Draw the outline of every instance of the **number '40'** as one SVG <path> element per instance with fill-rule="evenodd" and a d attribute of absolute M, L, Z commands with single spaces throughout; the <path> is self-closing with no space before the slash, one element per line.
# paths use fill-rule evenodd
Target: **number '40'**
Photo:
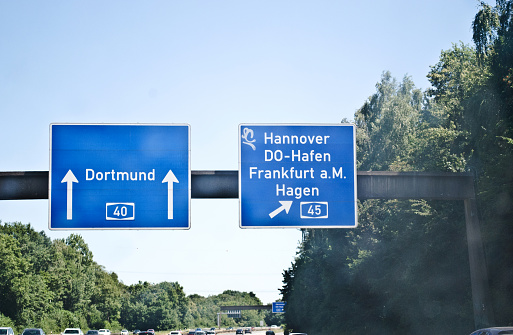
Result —
<path fill-rule="evenodd" d="M 124 217 L 127 216 L 127 207 L 123 206 L 120 209 L 120 206 L 116 206 L 116 207 L 113 213 L 114 215 L 119 217 L 120 216 Z"/>

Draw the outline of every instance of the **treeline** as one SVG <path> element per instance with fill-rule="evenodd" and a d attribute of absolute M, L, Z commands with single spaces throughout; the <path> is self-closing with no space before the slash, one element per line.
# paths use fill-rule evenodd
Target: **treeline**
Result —
<path fill-rule="evenodd" d="M 115 273 L 107 271 L 94 261 L 92 253 L 81 236 L 72 234 L 65 239 L 51 240 L 43 231 L 37 232 L 29 225 L 18 223 L 0 223 L 0 326 L 10 326 L 19 332 L 28 326 L 42 328 L 45 332 L 61 333 L 66 327 L 78 327 L 84 330 L 91 329 L 107 328 L 115 330 L 128 329 L 147 329 L 166 330 L 217 326 L 217 315 L 222 305 L 262 305 L 261 301 L 251 292 L 226 291 L 221 294 L 207 297 L 196 295 L 186 296 L 182 286 L 176 282 L 147 283 L 143 282 L 128 286 L 123 284 Z M 241 318 L 234 319 L 222 314 L 221 320 L 222 326 L 259 326 L 261 320 L 273 322 L 271 313 L 262 311 L 244 311 Z"/>
<path fill-rule="evenodd" d="M 427 75 L 432 87 L 424 92 L 416 88 L 408 76 L 398 81 L 385 71 L 375 91 L 355 114 L 354 121 L 357 127 L 357 163 L 359 171 L 398 171 L 471 172 L 475 176 L 480 216 L 496 325 L 513 325 L 513 242 L 513 205 L 513 1 L 497 0 L 494 7 L 482 2 L 473 24 L 475 46 L 456 44 L 449 50 L 442 51 L 440 58 Z M 429 201 L 367 200 L 359 203 L 359 228 L 349 230 L 306 230 L 297 256 L 291 267 L 284 272 L 283 299 L 288 302 L 285 317 L 288 328 L 311 334 L 430 334 L 434 333 L 469 334 L 474 328 L 473 310 L 464 214 L 462 202 Z"/>

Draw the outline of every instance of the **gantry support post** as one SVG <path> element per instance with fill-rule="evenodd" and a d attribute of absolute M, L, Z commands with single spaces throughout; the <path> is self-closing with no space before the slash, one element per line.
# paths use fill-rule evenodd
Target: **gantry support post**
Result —
<path fill-rule="evenodd" d="M 494 321 L 484 249 L 480 230 L 473 176 L 468 173 L 434 173 L 412 172 L 384 172 L 373 171 L 369 172 L 358 172 L 357 179 L 357 192 L 359 200 L 372 199 L 424 199 L 447 200 L 464 200 L 468 249 L 475 327 L 480 328 L 493 325 Z M 48 199 L 48 171 L 29 171 L 27 172 L 0 172 L 0 200 Z M 220 198 L 238 198 L 238 171 L 191 171 L 191 197 L 197 199 Z"/>

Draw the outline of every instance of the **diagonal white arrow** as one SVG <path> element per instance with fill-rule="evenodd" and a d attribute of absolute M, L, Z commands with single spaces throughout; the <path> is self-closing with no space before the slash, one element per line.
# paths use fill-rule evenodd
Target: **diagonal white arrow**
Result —
<path fill-rule="evenodd" d="M 61 182 L 62 183 L 66 182 L 67 184 L 67 220 L 72 220 L 72 192 L 73 184 L 74 182 L 78 183 L 78 181 L 71 170 L 69 170 Z"/>
<path fill-rule="evenodd" d="M 284 210 L 285 210 L 288 215 L 288 213 L 289 211 L 293 202 L 294 201 L 280 201 L 278 202 L 282 205 L 281 206 L 269 214 L 269 215 L 271 219 L 275 217 L 277 215 Z"/>
<path fill-rule="evenodd" d="M 169 170 L 162 182 L 163 183 L 168 183 L 168 218 L 169 220 L 173 219 L 173 186 L 174 182 L 179 183 L 178 179 L 176 177 L 172 171 L 173 170 Z"/>

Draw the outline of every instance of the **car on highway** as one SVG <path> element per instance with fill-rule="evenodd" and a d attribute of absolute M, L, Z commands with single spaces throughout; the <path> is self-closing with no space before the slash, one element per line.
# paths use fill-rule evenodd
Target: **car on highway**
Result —
<path fill-rule="evenodd" d="M 121 334 L 119 335 L 129 335 L 129 333 L 127 329 L 123 329 L 122 331 L 121 329 Z"/>
<path fill-rule="evenodd" d="M 136 330 L 133 330 L 132 334 L 133 332 L 133 335 L 137 335 L 140 331 L 139 329 L 134 329 Z"/>
<path fill-rule="evenodd" d="M 111 335 L 111 333 L 109 329 L 99 329 L 99 335 Z"/>
<path fill-rule="evenodd" d="M 62 335 L 84 335 L 81 329 L 79 328 L 67 328 L 63 331 Z"/>
<path fill-rule="evenodd" d="M 44 331 L 40 328 L 26 328 L 22 333 L 22 335 L 45 335 Z"/>
<path fill-rule="evenodd" d="M 295 333 L 289 333 L 289 335 L 307 335 L 307 333 L 299 333 L 293 332 Z"/>
<path fill-rule="evenodd" d="M 266 335 L 275 335 L 275 332 L 271 330 L 267 330 L 265 334 Z"/>
<path fill-rule="evenodd" d="M 148 331 L 142 331 L 137 335 L 155 335 L 154 332 Z"/>
<path fill-rule="evenodd" d="M 207 330 L 206 333 L 207 335 L 211 335 L 216 334 L 214 330 Z"/>
<path fill-rule="evenodd" d="M 0 327 L 0 335 L 14 335 L 14 331 L 13 330 L 11 327 Z"/>
<path fill-rule="evenodd" d="M 240 329 L 237 329 L 235 334 L 244 334 L 243 329 L 239 328 Z"/>
<path fill-rule="evenodd" d="M 195 330 L 191 330 L 186 334 L 189 335 L 195 335 L 196 333 L 196 331 Z"/>
<path fill-rule="evenodd" d="M 99 331 L 97 330 L 88 330 L 85 335 L 99 335 Z"/>
<path fill-rule="evenodd" d="M 202 331 L 197 331 L 196 330 L 195 335 L 206 335 L 205 331 L 201 330 Z"/>
<path fill-rule="evenodd" d="M 179 331 L 172 331 L 168 334 L 171 335 L 181 335 L 183 334 Z"/>
<path fill-rule="evenodd" d="M 470 335 L 502 335 L 513 334 L 513 327 L 489 327 L 491 328 L 486 328 L 477 330 L 471 333 Z"/>
<path fill-rule="evenodd" d="M 251 328 L 245 328 L 244 331 L 245 334 L 252 333 Z"/>

